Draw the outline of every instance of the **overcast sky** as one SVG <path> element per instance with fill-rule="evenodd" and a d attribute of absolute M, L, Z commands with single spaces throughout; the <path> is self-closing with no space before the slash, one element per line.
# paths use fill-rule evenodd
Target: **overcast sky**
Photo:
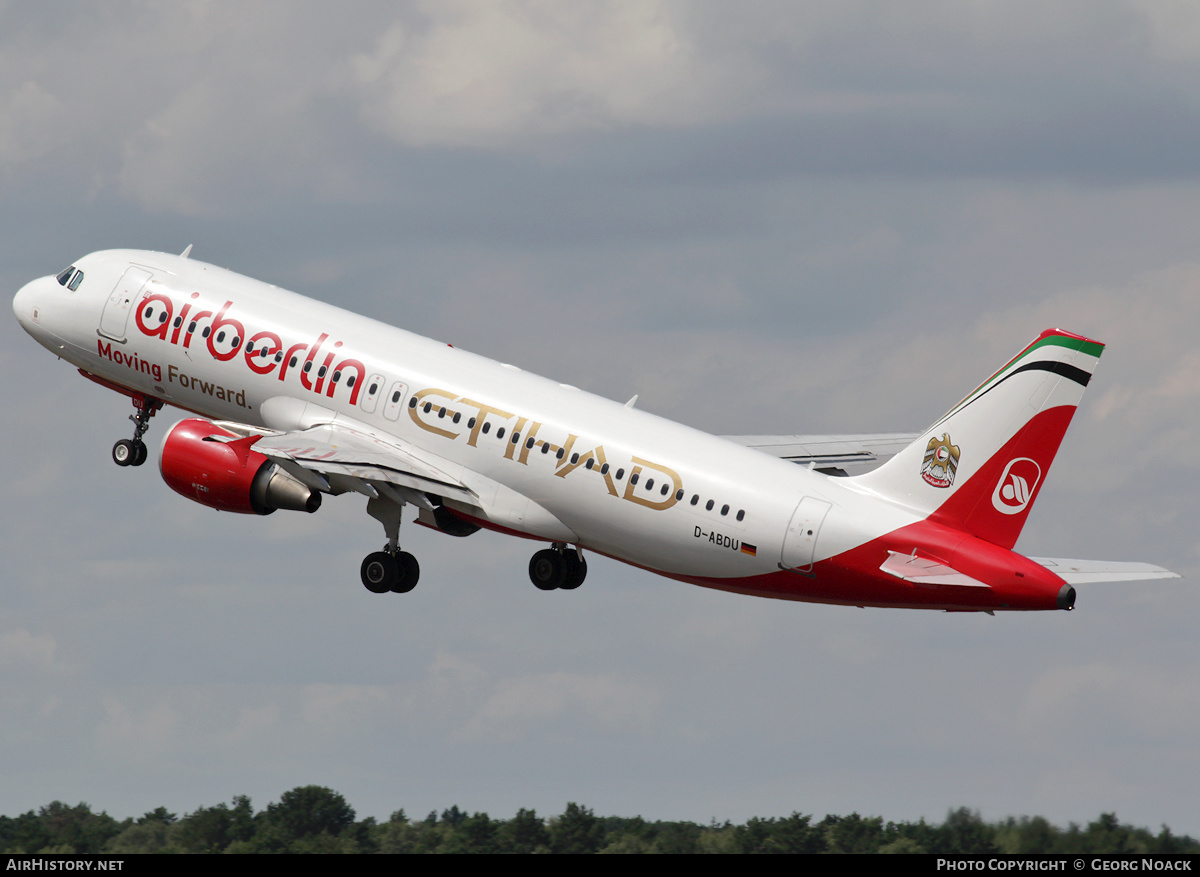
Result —
<path fill-rule="evenodd" d="M 1200 594 L 1200 462 L 1200 6 L 1170 2 L 536 2 L 192 3 L 0 3 L 0 284 L 8 290 L 109 246 L 193 252 L 193 256 L 579 386 L 718 434 L 921 430 L 1045 328 L 1056 325 L 1109 344 L 1017 549 L 1033 554 L 1152 561 L 1181 572 L 1183 580 L 1081 587 L 1076 612 L 988 616 L 814 606 L 708 592 L 594 557 L 582 589 L 539 593 L 525 575 L 532 543 L 483 532 L 458 540 L 405 523 L 401 542 L 421 559 L 422 582 L 410 595 L 372 596 L 358 583 L 358 564 L 384 537 L 356 497 L 330 498 L 318 514 L 246 519 L 189 503 L 166 488 L 155 468 L 117 469 L 109 448 L 131 432 L 128 400 L 84 380 L 33 342 L 10 317 L 0 322 L 10 460 L 0 538 L 0 813 L 13 815 L 58 799 L 134 817 L 161 804 L 180 814 L 248 793 L 259 809 L 299 784 L 330 785 L 364 816 L 458 807 L 508 819 L 522 806 L 552 816 L 572 800 L 606 814 L 703 821 L 827 812 L 938 820 L 963 805 L 991 820 L 1039 813 L 1062 825 L 1114 810 L 1122 821 L 1200 835 Z M 164 411 L 147 437 L 154 451 L 178 412 Z"/>

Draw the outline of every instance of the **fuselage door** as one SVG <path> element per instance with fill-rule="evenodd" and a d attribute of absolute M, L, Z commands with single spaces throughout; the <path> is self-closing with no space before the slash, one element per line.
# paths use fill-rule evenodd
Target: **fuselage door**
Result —
<path fill-rule="evenodd" d="M 382 375 L 372 375 L 366 385 L 366 390 L 361 399 L 359 404 L 365 413 L 373 413 L 376 408 L 381 391 L 382 393 L 384 379 Z"/>
<path fill-rule="evenodd" d="M 396 381 L 389 390 L 385 405 L 384 414 L 387 419 L 392 420 L 397 420 L 402 412 L 407 394 L 407 386 L 402 382 Z"/>
<path fill-rule="evenodd" d="M 821 526 L 831 506 L 829 502 L 811 497 L 804 497 L 799 503 L 793 514 L 784 537 L 780 564 L 781 568 L 804 573 L 811 572 L 814 561 L 815 549 Z"/>
<path fill-rule="evenodd" d="M 129 315 L 140 299 L 141 293 L 152 277 L 152 273 L 142 268 L 131 266 L 123 274 L 105 303 L 100 320 L 99 333 L 111 339 L 120 342 L 125 342 Z"/>

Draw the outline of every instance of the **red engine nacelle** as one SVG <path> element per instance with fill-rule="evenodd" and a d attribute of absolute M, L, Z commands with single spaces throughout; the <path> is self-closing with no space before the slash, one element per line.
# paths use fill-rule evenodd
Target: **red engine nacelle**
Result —
<path fill-rule="evenodd" d="M 260 453 L 251 448 L 257 437 L 240 438 L 209 421 L 192 417 L 176 424 L 164 439 L 159 462 L 160 471 L 168 486 L 189 499 L 218 510 L 265 515 L 279 508 L 315 512 L 321 503 L 321 496 Z M 234 440 L 229 442 L 218 440 L 217 436 Z"/>

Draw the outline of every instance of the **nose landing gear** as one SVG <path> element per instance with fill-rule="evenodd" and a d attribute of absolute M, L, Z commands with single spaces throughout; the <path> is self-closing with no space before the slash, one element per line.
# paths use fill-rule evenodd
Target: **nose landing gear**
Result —
<path fill-rule="evenodd" d="M 148 457 L 148 451 L 142 437 L 149 428 L 149 420 L 165 404 L 159 400 L 135 393 L 132 398 L 137 413 L 129 418 L 135 425 L 134 439 L 124 439 L 115 443 L 112 450 L 113 461 L 120 466 L 139 466 L 145 463 Z"/>

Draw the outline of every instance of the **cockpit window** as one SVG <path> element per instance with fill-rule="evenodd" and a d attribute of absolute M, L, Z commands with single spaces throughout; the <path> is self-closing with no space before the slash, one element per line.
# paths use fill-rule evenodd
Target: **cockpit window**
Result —
<path fill-rule="evenodd" d="M 63 286 L 72 291 L 77 290 L 84 276 L 83 272 L 72 265 L 56 276 L 57 281 Z"/>

